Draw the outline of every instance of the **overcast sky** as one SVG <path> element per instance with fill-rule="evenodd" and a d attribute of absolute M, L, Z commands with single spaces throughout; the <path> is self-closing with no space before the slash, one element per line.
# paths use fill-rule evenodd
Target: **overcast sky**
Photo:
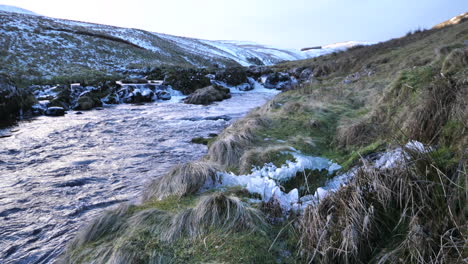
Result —
<path fill-rule="evenodd" d="M 245 40 L 287 48 L 299 48 L 351 40 L 360 41 L 381 41 L 400 36 L 418 28 L 429 28 L 436 24 L 468 10 L 468 0 L 234 0 L 230 1 L 214 0 L 129 0 L 81 0 L 77 1 L 55 0 L 0 0 L 0 4 L 17 6 L 47 16 L 126 27 L 138 28 L 168 34 L 214 40 Z"/>

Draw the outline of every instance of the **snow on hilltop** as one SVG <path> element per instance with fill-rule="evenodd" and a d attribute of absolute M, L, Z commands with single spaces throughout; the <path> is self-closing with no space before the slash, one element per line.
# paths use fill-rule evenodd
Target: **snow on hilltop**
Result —
<path fill-rule="evenodd" d="M 271 65 L 285 61 L 309 58 L 308 54 L 297 50 L 286 50 L 244 41 L 220 41 L 206 40 L 161 34 L 138 29 L 126 28 L 40 16 L 17 14 L 18 10 L 12 13 L 12 7 L 0 9 L 0 53 L 8 56 L 0 56 L 0 65 L 6 65 L 0 72 L 11 72 L 24 71 L 35 76 L 45 76 L 64 75 L 75 72 L 94 70 L 112 72 L 149 66 L 168 65 L 205 67 L 216 67 L 266 65 Z"/>
<path fill-rule="evenodd" d="M 16 13 L 31 15 L 39 15 L 31 11 L 21 8 L 13 6 L 5 5 L 0 5 L 0 11 Z"/>
<path fill-rule="evenodd" d="M 306 59 L 348 48 L 361 43 L 349 42 L 342 45 L 335 44 L 322 47 L 322 49 L 304 52 L 292 49 L 281 49 L 246 41 L 220 41 L 196 39 L 151 32 L 138 29 L 126 28 L 40 16 L 32 12 L 16 7 L 0 5 L 0 56 L 0 65 L 4 65 L 0 72 L 24 72 L 33 77 L 49 77 L 86 71 L 119 72 L 150 66 L 167 65 L 205 67 L 218 67 L 264 65 L 271 65 L 286 61 Z"/>
<path fill-rule="evenodd" d="M 307 48 L 303 49 L 305 54 L 308 54 L 305 56 L 311 57 L 315 57 L 324 55 L 329 54 L 334 52 L 343 51 L 356 46 L 363 45 L 371 45 L 376 43 L 368 42 L 346 41 L 348 42 L 342 42 L 331 44 L 326 45 L 324 46 L 311 48 Z"/>

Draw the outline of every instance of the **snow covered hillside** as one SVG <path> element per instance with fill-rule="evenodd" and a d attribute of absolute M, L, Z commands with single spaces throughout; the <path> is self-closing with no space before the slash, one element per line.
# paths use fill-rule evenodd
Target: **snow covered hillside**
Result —
<path fill-rule="evenodd" d="M 314 57 L 320 56 L 328 54 L 335 52 L 342 51 L 356 46 L 365 45 L 371 45 L 376 43 L 366 42 L 348 41 L 346 42 L 340 42 L 338 43 L 330 44 L 323 46 L 322 45 L 320 49 L 315 48 L 311 48 L 309 49 L 305 48 L 304 55 L 305 56 L 309 58 Z"/>
<path fill-rule="evenodd" d="M 33 15 L 24 15 L 27 11 L 20 13 L 0 10 L 0 61 L 1 65 L 0 72 L 11 73 L 20 73 L 21 75 L 47 77 L 86 71 L 105 71 L 112 72 L 149 66 L 168 65 L 207 67 L 213 67 L 261 65 L 269 65 L 288 60 L 295 60 L 308 58 L 307 54 L 297 50 L 283 50 L 252 43 L 228 41 L 214 41 L 180 37 L 150 32 L 142 30 L 73 21 Z M 10 7 L 4 9 L 15 10 L 22 10 Z"/>
<path fill-rule="evenodd" d="M 0 11 L 10 12 L 15 13 L 25 14 L 32 15 L 39 15 L 31 11 L 17 7 L 13 6 L 5 5 L 0 5 Z"/>

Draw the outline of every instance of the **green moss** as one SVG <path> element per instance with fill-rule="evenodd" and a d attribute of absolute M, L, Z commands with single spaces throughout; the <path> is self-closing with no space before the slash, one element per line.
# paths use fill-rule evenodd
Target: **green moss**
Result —
<path fill-rule="evenodd" d="M 294 177 L 285 182 L 281 184 L 285 192 L 288 192 L 296 188 L 299 190 L 299 195 L 302 196 L 312 194 L 314 194 L 317 188 L 325 185 L 326 181 L 330 179 L 333 175 L 329 174 L 327 170 L 310 170 L 306 169 L 305 171 L 298 172 Z"/>
<path fill-rule="evenodd" d="M 199 137 L 193 138 L 192 137 L 191 142 L 195 144 L 200 144 L 209 146 L 210 144 L 216 140 L 217 135 L 215 134 L 210 134 L 210 137 L 204 138 L 206 137 Z"/>
<path fill-rule="evenodd" d="M 148 209 L 158 209 L 163 211 L 176 212 L 195 206 L 199 199 L 199 197 L 195 196 L 188 196 L 180 197 L 174 196 L 170 196 L 162 200 L 153 200 L 146 202 L 142 205 L 132 206 L 128 212 L 133 213 L 140 211 Z"/>
<path fill-rule="evenodd" d="M 386 145 L 387 144 L 380 140 L 365 146 L 361 147 L 358 149 L 352 151 L 348 154 L 341 154 L 342 156 L 338 158 L 337 159 L 338 163 L 342 166 L 342 170 L 345 171 L 357 164 L 357 163 L 361 158 L 373 153 L 379 152 L 385 150 Z"/>

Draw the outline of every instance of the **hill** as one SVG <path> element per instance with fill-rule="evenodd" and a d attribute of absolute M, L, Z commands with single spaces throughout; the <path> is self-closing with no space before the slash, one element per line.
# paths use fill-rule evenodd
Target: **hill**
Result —
<path fill-rule="evenodd" d="M 0 5 L 0 11 L 8 12 L 13 13 L 25 14 L 30 15 L 39 15 L 31 11 L 21 8 L 13 6 L 5 5 Z"/>
<path fill-rule="evenodd" d="M 46 78 L 59 75 L 65 75 L 82 71 L 90 71 L 117 72 L 137 68 L 144 68 L 150 66 L 169 65 L 191 67 L 215 67 L 261 65 L 270 65 L 287 60 L 307 59 L 307 55 L 298 51 L 277 49 L 260 45 L 253 46 L 224 41 L 213 41 L 173 36 L 136 29 L 124 28 L 52 18 L 34 15 L 16 8 L 9 7 L 0 9 L 0 33 L 2 37 L 0 41 L 0 72 L 10 75 L 19 75 L 24 78 L 33 79 L 37 77 Z"/>

